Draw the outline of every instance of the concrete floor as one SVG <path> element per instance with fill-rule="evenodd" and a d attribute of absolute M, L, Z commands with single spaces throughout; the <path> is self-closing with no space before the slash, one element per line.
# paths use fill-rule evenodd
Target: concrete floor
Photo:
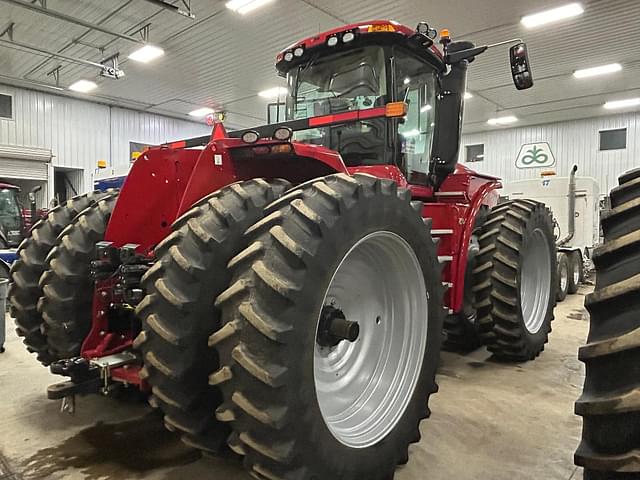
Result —
<path fill-rule="evenodd" d="M 505 365 L 492 362 L 484 348 L 465 356 L 445 353 L 439 378 L 440 392 L 431 400 L 432 418 L 422 424 L 423 441 L 411 447 L 410 463 L 397 471 L 396 480 L 483 480 L 543 479 L 548 480 L 579 480 L 583 475 L 574 467 L 572 457 L 580 436 L 581 419 L 573 415 L 573 402 L 579 396 L 584 376 L 582 365 L 576 358 L 578 346 L 584 342 L 588 327 L 583 294 L 571 296 L 557 308 L 551 341 L 542 356 L 534 362 L 520 365 Z M 183 480 L 191 478 L 205 479 L 243 480 L 247 479 L 237 459 L 202 458 L 164 430 L 158 417 L 142 403 L 135 404 L 94 396 L 78 399 L 76 415 L 59 413 L 59 403 L 46 400 L 45 387 L 60 380 L 43 368 L 26 352 L 8 323 L 7 351 L 0 358 L 0 480 L 41 479 L 115 480 L 132 479 Z"/>

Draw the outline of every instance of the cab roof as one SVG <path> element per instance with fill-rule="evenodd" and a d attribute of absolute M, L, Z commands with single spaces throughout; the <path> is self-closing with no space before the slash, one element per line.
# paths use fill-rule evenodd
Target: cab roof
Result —
<path fill-rule="evenodd" d="M 407 26 L 391 20 L 372 20 L 339 27 L 317 35 L 306 38 L 291 45 L 280 52 L 276 58 L 276 63 L 283 62 L 286 53 L 291 52 L 300 47 L 306 50 L 325 45 L 330 37 L 340 35 L 347 32 L 354 32 L 359 35 L 370 34 L 374 33 L 379 34 L 400 35 L 409 38 L 416 35 L 416 30 Z M 434 44 L 430 48 L 431 52 L 439 59 L 443 59 L 443 54 Z"/>

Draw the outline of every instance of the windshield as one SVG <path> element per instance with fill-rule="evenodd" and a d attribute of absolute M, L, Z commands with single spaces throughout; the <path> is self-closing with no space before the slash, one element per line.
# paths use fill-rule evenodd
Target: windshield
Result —
<path fill-rule="evenodd" d="M 312 59 L 307 63 L 290 72 L 288 78 L 290 95 L 287 101 L 287 120 L 294 120 L 383 106 L 387 103 L 387 86 L 385 53 L 383 47 L 372 46 L 334 53 Z M 294 140 L 321 145 L 338 151 L 348 166 L 367 165 L 387 163 L 387 124 L 384 118 L 379 118 L 342 125 L 312 129 L 296 132 Z"/>
<path fill-rule="evenodd" d="M 16 197 L 16 191 L 12 189 L 0 189 L 0 226 L 6 234 L 21 229 L 21 216 Z"/>

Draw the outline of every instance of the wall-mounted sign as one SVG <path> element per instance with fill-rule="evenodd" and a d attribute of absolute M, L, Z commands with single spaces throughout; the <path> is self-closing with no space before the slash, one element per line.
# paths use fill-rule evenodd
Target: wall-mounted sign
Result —
<path fill-rule="evenodd" d="M 556 161 L 549 144 L 546 142 L 540 142 L 538 143 L 525 144 L 521 148 L 516 161 L 516 167 L 522 169 L 548 167 L 555 165 Z"/>

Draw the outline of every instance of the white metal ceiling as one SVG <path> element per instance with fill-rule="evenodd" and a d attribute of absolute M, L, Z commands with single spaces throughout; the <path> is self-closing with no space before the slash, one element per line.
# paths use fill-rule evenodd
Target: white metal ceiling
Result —
<path fill-rule="evenodd" d="M 423 20 L 439 28 L 448 27 L 456 38 L 466 38 L 480 43 L 522 37 L 528 42 L 537 85 L 527 92 L 517 92 L 511 84 L 506 49 L 484 54 L 471 66 L 469 86 L 475 97 L 466 104 L 465 129 L 470 132 L 487 129 L 486 120 L 498 114 L 514 114 L 526 125 L 608 114 L 601 106 L 607 100 L 640 95 L 640 2 L 636 0 L 584 0 L 585 14 L 578 18 L 528 31 L 518 24 L 522 15 L 564 4 L 566 0 L 398 0 L 394 1 L 342 0 L 277 0 L 243 17 L 227 9 L 222 0 L 191 0 L 196 19 L 191 20 L 142 0 L 48 0 L 47 7 L 119 32 L 131 34 L 147 23 L 151 23 L 151 42 L 164 47 L 166 56 L 146 66 L 125 59 L 138 46 L 134 43 L 11 5 L 0 0 L 0 30 L 11 21 L 15 23 L 14 38 L 22 42 L 94 61 L 119 51 L 126 77 L 117 81 L 98 78 L 99 88 L 90 97 L 99 101 L 171 115 L 182 115 L 202 105 L 228 110 L 230 123 L 241 126 L 251 126 L 265 121 L 266 101 L 257 96 L 257 92 L 284 82 L 275 75 L 273 63 L 276 52 L 298 39 L 342 24 L 375 18 L 390 18 L 411 25 Z M 0 46 L 0 81 L 34 87 L 34 83 L 51 84 L 54 80 L 47 72 L 61 64 L 60 84 L 66 86 L 78 79 L 96 77 L 94 69 L 39 55 Z M 625 69 L 616 75 L 577 81 L 572 75 L 573 70 L 612 62 L 621 62 Z"/>

